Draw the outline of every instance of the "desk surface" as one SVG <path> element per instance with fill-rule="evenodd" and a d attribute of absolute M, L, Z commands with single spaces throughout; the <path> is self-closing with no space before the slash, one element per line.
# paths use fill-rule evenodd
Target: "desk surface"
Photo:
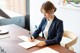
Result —
<path fill-rule="evenodd" d="M 22 40 L 17 37 L 17 36 L 22 35 L 26 35 L 27 33 L 27 37 L 29 35 L 29 31 L 26 30 L 16 25 L 12 24 L 10 25 L 0 26 L 0 28 L 4 30 L 5 29 L 9 30 L 9 34 L 5 34 L 11 36 L 9 37 L 4 39 L 0 39 L 0 46 L 8 53 L 30 53 L 39 49 L 42 49 L 38 47 L 34 47 L 29 49 L 25 49 L 18 45 L 18 43 L 23 42 Z M 75 53 L 59 45 L 50 45 L 52 46 L 47 46 L 61 53 Z M 37 38 L 40 39 L 42 38 Z"/>

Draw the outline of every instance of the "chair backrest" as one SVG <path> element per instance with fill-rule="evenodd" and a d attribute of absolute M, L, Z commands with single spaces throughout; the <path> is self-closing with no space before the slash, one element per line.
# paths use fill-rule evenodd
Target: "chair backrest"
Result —
<path fill-rule="evenodd" d="M 69 38 L 73 40 L 74 39 L 77 37 L 76 34 L 75 34 L 72 32 L 68 31 L 64 31 L 63 36 Z"/>
<path fill-rule="evenodd" d="M 72 40 L 64 46 L 67 48 L 68 48 L 73 45 L 77 42 L 77 37 L 78 39 L 77 35 L 72 32 L 68 31 L 64 31 L 63 36 L 63 37 L 67 37 L 68 38 Z"/>

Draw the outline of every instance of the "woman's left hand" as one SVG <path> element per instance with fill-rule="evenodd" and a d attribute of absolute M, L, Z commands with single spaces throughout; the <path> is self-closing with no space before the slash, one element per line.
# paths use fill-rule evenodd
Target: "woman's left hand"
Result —
<path fill-rule="evenodd" d="M 46 45 L 46 42 L 44 41 L 42 41 L 36 45 L 39 47 L 42 47 Z"/>

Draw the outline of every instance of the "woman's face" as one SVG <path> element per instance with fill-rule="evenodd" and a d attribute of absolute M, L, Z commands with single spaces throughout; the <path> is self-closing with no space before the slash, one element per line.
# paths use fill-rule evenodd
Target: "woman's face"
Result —
<path fill-rule="evenodd" d="M 45 18 L 49 19 L 53 14 L 55 12 L 48 12 L 48 13 L 43 10 L 42 11 L 43 15 L 44 13 Z"/>

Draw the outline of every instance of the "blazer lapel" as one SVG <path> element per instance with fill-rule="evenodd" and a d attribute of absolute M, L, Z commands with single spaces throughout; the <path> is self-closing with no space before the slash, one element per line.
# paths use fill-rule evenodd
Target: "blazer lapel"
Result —
<path fill-rule="evenodd" d="M 47 21 L 45 21 L 45 23 L 42 28 L 42 30 L 43 32 L 47 23 Z"/>
<path fill-rule="evenodd" d="M 48 31 L 48 38 L 51 33 L 51 31 L 52 31 L 55 24 L 56 17 L 55 17 L 52 22 Z"/>

